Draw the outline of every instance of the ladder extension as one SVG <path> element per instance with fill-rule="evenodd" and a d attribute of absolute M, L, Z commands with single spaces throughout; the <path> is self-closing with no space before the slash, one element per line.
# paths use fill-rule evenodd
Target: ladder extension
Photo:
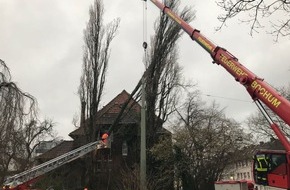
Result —
<path fill-rule="evenodd" d="M 90 143 L 80 147 L 62 155 L 57 157 L 42 164 L 36 166 L 30 169 L 10 177 L 6 179 L 4 184 L 10 186 L 15 187 L 33 179 L 42 175 L 63 165 L 83 156 L 88 153 L 96 149 L 99 149 L 103 147 L 101 146 L 97 146 L 102 144 L 102 142 L 100 141 L 97 141 Z"/>

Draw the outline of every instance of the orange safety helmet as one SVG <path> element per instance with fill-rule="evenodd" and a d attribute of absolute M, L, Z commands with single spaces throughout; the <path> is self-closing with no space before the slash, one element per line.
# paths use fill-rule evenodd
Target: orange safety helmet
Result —
<path fill-rule="evenodd" d="M 106 133 L 104 133 L 101 138 L 103 143 L 104 143 L 105 146 L 109 145 L 108 144 L 108 139 L 107 139 L 109 135 Z"/>
<path fill-rule="evenodd" d="M 103 140 L 107 139 L 109 135 L 106 133 L 104 133 L 101 138 L 103 139 L 101 140 Z"/>

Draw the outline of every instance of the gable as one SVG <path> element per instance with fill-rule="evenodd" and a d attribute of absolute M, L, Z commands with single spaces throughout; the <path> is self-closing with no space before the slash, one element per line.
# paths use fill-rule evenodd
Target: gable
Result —
<path fill-rule="evenodd" d="M 97 112 L 96 123 L 98 125 L 108 125 L 113 124 L 114 121 L 117 117 L 121 110 L 124 103 L 130 98 L 130 94 L 124 90 L 119 94 L 107 104 Z M 123 114 L 119 123 L 120 124 L 135 124 L 139 123 L 140 119 L 140 115 L 141 107 L 138 102 L 133 99 L 130 99 L 126 109 Z M 68 135 L 72 137 L 74 136 L 83 135 L 84 135 L 84 126 L 82 126 L 77 129 L 73 131 Z"/>

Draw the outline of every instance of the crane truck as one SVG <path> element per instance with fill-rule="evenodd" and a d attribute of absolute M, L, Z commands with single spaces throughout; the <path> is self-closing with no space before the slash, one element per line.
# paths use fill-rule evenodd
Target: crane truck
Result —
<path fill-rule="evenodd" d="M 20 173 L 7 178 L 4 182 L 3 186 L 3 190 L 25 190 L 29 189 L 31 184 L 35 182 L 38 178 L 51 171 L 57 168 L 81 157 L 95 150 L 106 148 L 107 148 L 107 144 L 106 143 L 105 145 L 103 141 L 95 141 L 82 146 L 69 152 L 59 156 L 42 164 L 36 166 L 32 168 Z"/>
<path fill-rule="evenodd" d="M 190 38 L 203 48 L 207 52 L 209 53 L 212 58 L 214 63 L 223 67 L 228 73 L 232 75 L 237 82 L 243 85 L 259 109 L 265 117 L 275 134 L 283 146 L 286 151 L 275 151 L 263 150 L 259 151 L 254 155 L 253 168 L 253 173 L 256 190 L 290 190 L 290 143 L 280 128 L 272 119 L 265 109 L 265 105 L 281 118 L 287 125 L 290 125 L 290 103 L 286 98 L 282 96 L 272 87 L 261 78 L 257 76 L 240 63 L 237 58 L 224 48 L 216 45 L 208 39 L 198 30 L 192 27 L 181 18 L 168 7 L 157 0 L 149 0 L 154 4 L 165 14 L 183 29 L 188 34 Z M 225 185 L 227 183 L 216 183 L 216 189 L 221 190 L 232 190 L 236 189 Z M 244 185 L 246 188 L 238 188 L 240 189 L 251 188 Z M 220 187 L 225 184 L 224 188 Z M 239 182 L 239 184 L 243 184 L 243 182 Z"/>

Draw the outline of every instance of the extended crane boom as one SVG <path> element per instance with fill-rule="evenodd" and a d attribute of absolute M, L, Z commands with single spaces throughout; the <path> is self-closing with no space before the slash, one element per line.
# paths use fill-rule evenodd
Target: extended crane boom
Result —
<path fill-rule="evenodd" d="M 231 54 L 225 49 L 215 45 L 204 36 L 200 32 L 199 30 L 193 28 L 189 25 L 177 15 L 174 13 L 167 7 L 158 1 L 156 0 L 150 0 L 166 14 L 173 19 L 176 23 L 180 25 L 185 32 L 205 50 L 210 54 L 216 64 L 223 66 L 235 79 L 237 81 L 244 85 L 251 96 L 255 100 L 259 99 L 265 104 L 281 118 L 290 126 L 290 102 L 279 94 L 279 93 L 260 78 L 250 71 L 240 63 L 239 63 L 238 59 Z"/>
<path fill-rule="evenodd" d="M 266 186 L 268 190 L 290 190 L 290 144 L 288 140 L 277 124 L 273 122 L 271 118 L 264 108 L 262 102 L 290 126 L 290 102 L 269 85 L 262 79 L 257 76 L 241 64 L 238 59 L 225 49 L 221 47 L 217 46 L 200 33 L 198 29 L 193 28 L 177 15 L 168 7 L 156 0 L 151 0 L 159 9 L 173 20 L 189 35 L 191 39 L 197 42 L 203 49 L 209 53 L 213 60 L 213 62 L 225 68 L 234 78 L 238 82 L 244 86 L 269 123 L 272 129 L 284 147 L 286 151 L 281 152 L 265 150 L 265 151 L 258 151 L 254 157 L 253 170 L 254 179 L 257 186 L 254 189 L 261 190 Z"/>
<path fill-rule="evenodd" d="M 267 106 L 289 125 L 290 125 L 290 103 L 287 99 L 282 96 L 273 88 L 269 85 L 262 79 L 257 76 L 241 64 L 238 59 L 225 49 L 221 47 L 217 46 L 200 33 L 200 31 L 194 28 L 193 28 L 177 15 L 169 9 L 170 8 L 161 3 L 157 0 L 150 0 L 162 11 L 166 14 L 179 25 L 189 35 L 191 39 L 195 41 L 205 50 L 210 54 L 213 59 L 213 62 L 225 68 L 234 78 L 237 81 L 244 86 L 254 101 L 261 101 Z M 282 143 L 287 151 L 290 151 L 290 144 L 276 124 L 270 121 L 271 126 Z"/>

